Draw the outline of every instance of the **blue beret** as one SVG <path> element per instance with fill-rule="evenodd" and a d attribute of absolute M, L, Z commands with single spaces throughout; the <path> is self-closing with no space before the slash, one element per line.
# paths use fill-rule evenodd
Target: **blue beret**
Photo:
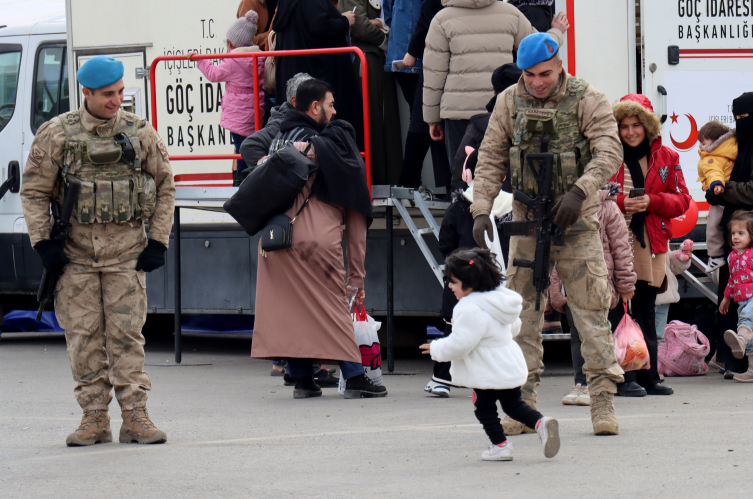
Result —
<path fill-rule="evenodd" d="M 81 66 L 77 72 L 77 81 L 84 87 L 91 89 L 97 89 L 102 88 L 117 82 L 124 76 L 124 66 L 122 62 L 111 57 L 105 56 L 95 56 L 90 59 Z"/>
<path fill-rule="evenodd" d="M 551 59 L 557 54 L 559 46 L 553 37 L 547 33 L 534 33 L 523 39 L 518 48 L 517 59 L 517 65 L 522 70 L 526 70 L 540 63 Z"/>

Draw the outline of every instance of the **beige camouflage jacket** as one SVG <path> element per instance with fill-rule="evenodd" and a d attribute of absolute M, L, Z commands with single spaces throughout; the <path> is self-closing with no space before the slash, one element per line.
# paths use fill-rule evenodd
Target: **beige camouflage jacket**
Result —
<path fill-rule="evenodd" d="M 21 194 L 23 209 L 32 246 L 41 240 L 49 238 L 52 224 L 49 206 L 52 197 L 56 196 L 63 155 L 62 151 L 65 140 L 65 134 L 60 118 L 56 117 L 42 125 L 37 132 L 31 147 L 24 173 Z M 142 221 L 136 220 L 121 225 L 114 223 L 105 224 L 95 223 L 83 225 L 71 217 L 70 237 L 65 247 L 65 253 L 73 263 L 99 267 L 112 265 L 136 259 L 146 246 L 147 238 Z M 167 246 L 172 226 L 175 194 L 174 182 L 166 148 L 152 125 L 148 123 L 137 132 L 142 146 L 142 169 L 153 176 L 157 187 L 157 199 L 154 215 L 149 219 L 150 237 Z M 84 104 L 80 110 L 82 123 L 88 132 L 101 136 L 111 135 L 121 116 L 103 121 L 91 115 Z"/>
<path fill-rule="evenodd" d="M 474 202 L 471 208 L 474 217 L 483 214 L 488 215 L 493 201 L 502 187 L 502 181 L 508 173 L 509 163 L 509 150 L 511 146 L 513 134 L 513 116 L 515 112 L 514 90 L 526 99 L 533 99 L 546 109 L 554 108 L 559 100 L 564 96 L 570 76 L 565 73 L 565 79 L 562 83 L 559 92 L 545 101 L 534 99 L 526 89 L 522 77 L 517 85 L 509 88 L 498 96 L 485 136 L 479 150 L 479 155 L 474 181 Z M 606 96 L 601 92 L 589 85 L 583 95 L 578 111 L 580 130 L 589 140 L 592 158 L 584 170 L 584 175 L 574 183 L 586 193 L 587 197 L 582 206 L 581 218 L 593 215 L 597 212 L 599 204 L 598 190 L 604 186 L 621 165 L 623 155 L 623 151 L 611 106 Z M 525 210 L 520 204 L 520 209 Z"/>

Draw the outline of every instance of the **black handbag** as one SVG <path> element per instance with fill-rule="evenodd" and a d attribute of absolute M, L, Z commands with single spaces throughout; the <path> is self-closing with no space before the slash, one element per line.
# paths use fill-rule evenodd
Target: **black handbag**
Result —
<path fill-rule="evenodd" d="M 270 156 L 267 161 L 255 168 L 241 184 L 236 193 L 223 204 L 224 210 L 233 217 L 250 236 L 254 236 L 269 223 L 272 218 L 289 210 L 307 182 L 311 173 L 318 168 L 317 164 L 295 148 L 292 142 Z"/>
<path fill-rule="evenodd" d="M 292 245 L 292 238 L 293 226 L 296 220 L 308 203 L 311 196 L 311 194 L 304 202 L 292 220 L 285 214 L 280 214 L 273 217 L 262 231 L 261 244 L 261 248 L 263 252 L 271 252 L 282 249 L 289 249 Z"/>

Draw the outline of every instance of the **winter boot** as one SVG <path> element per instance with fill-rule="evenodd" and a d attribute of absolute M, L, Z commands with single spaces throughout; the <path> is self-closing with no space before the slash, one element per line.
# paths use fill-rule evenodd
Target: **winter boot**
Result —
<path fill-rule="evenodd" d="M 364 374 L 360 374 L 352 378 L 347 379 L 344 394 L 344 398 L 349 399 L 377 397 L 385 397 L 387 394 L 387 388 L 381 385 L 376 385 Z"/>
<path fill-rule="evenodd" d="M 86 446 L 98 443 L 107 443 L 112 442 L 112 433 L 110 427 L 110 419 L 107 411 L 94 410 L 85 412 L 80 425 L 77 430 L 69 435 L 66 439 L 67 446 Z"/>
<path fill-rule="evenodd" d="M 735 381 L 743 383 L 753 383 L 753 354 L 748 354 L 748 370 L 744 373 L 736 374 L 733 378 Z"/>
<path fill-rule="evenodd" d="M 136 442 L 140 444 L 148 444 L 163 443 L 167 441 L 166 433 L 155 426 L 149 418 L 146 408 L 136 408 L 129 411 L 123 411 L 122 414 L 123 423 L 120 430 L 119 439 L 120 443 L 127 443 Z"/>
<path fill-rule="evenodd" d="M 591 395 L 591 416 L 595 435 L 619 435 L 619 425 L 615 416 L 613 401 L 614 395 L 607 392 L 600 393 Z"/>
<path fill-rule="evenodd" d="M 737 333 L 731 330 L 725 331 L 724 336 L 725 341 L 730 347 L 733 355 L 736 359 L 740 359 L 744 358 L 747 344 L 753 337 L 753 332 L 750 327 L 741 324 L 737 329 Z"/>
<path fill-rule="evenodd" d="M 315 381 L 313 376 L 305 376 L 307 377 L 297 378 L 295 381 L 294 398 L 298 399 L 322 396 L 322 391 Z"/>

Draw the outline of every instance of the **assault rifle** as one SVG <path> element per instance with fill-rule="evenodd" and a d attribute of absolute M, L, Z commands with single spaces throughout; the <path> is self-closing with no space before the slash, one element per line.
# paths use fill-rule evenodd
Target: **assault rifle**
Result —
<path fill-rule="evenodd" d="M 538 194 L 535 198 L 531 198 L 522 191 L 516 189 L 513 198 L 527 207 L 526 221 L 503 222 L 503 229 L 508 236 L 527 236 L 536 238 L 535 255 L 533 261 L 518 259 L 512 260 L 515 267 L 533 268 L 533 283 L 537 293 L 535 305 L 535 310 L 539 312 L 541 295 L 547 290 L 550 284 L 549 266 L 551 244 L 558 246 L 564 246 L 565 231 L 554 224 L 552 210 L 555 203 L 552 194 L 552 183 L 554 155 L 548 152 L 549 136 L 545 134 L 542 138 L 541 147 L 542 152 L 525 154 L 526 161 L 538 186 Z M 528 219 L 532 214 L 532 220 Z"/>
<path fill-rule="evenodd" d="M 62 212 L 57 202 L 53 200 L 51 204 L 51 208 L 54 224 L 51 231 L 51 235 L 50 239 L 54 242 L 62 249 L 65 245 L 68 238 L 68 233 L 71 226 L 69 222 L 74 204 L 77 198 L 80 185 L 78 181 L 70 176 L 68 176 L 68 185 L 65 191 L 65 197 Z M 36 318 L 37 322 L 40 321 L 45 307 L 52 301 L 59 276 L 50 274 L 46 268 L 43 273 L 37 295 L 39 306 Z"/>

